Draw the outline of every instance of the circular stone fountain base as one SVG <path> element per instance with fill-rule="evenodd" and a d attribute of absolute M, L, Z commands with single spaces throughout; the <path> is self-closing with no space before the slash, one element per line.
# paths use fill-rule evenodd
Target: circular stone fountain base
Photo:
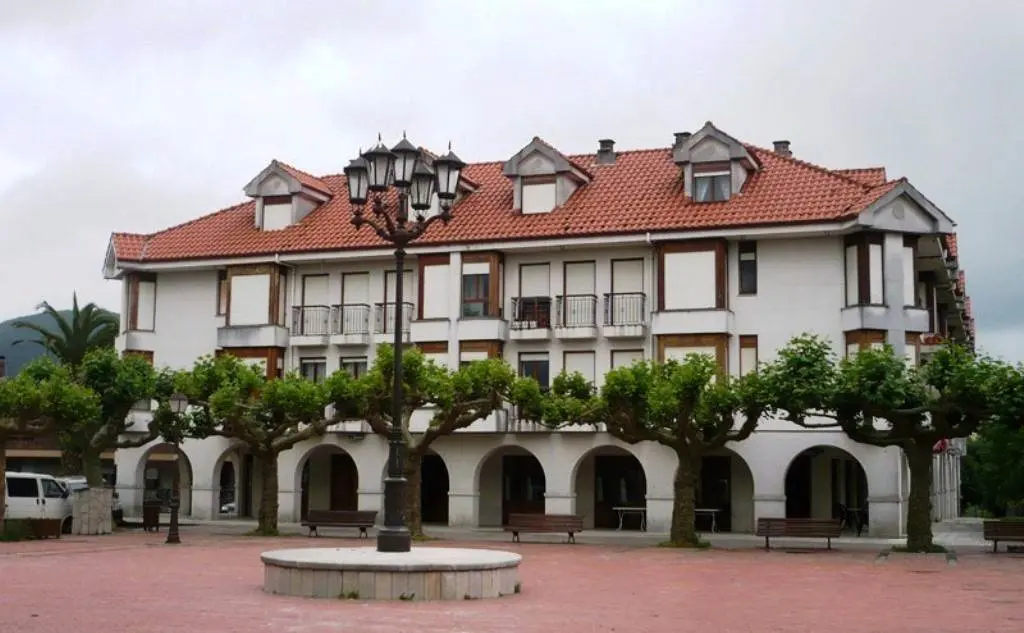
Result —
<path fill-rule="evenodd" d="M 510 552 L 490 550 L 427 547 L 414 549 L 406 553 L 382 553 L 371 547 L 357 548 L 308 548 L 270 551 L 260 555 L 265 567 L 264 590 L 272 594 L 334 599 L 391 600 L 457 600 L 495 598 L 519 592 L 518 568 L 522 556 Z"/>

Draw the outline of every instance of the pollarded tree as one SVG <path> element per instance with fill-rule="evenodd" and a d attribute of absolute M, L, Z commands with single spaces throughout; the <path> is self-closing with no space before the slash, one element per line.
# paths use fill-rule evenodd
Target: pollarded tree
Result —
<path fill-rule="evenodd" d="M 113 348 L 101 348 L 88 351 L 77 365 L 60 368 L 53 363 L 28 366 L 22 371 L 35 380 L 45 380 L 50 374 L 70 372 L 70 376 L 75 382 L 97 394 L 101 406 L 94 416 L 81 415 L 59 425 L 57 435 L 63 455 L 62 460 L 69 474 L 84 474 L 91 489 L 102 487 L 101 455 L 107 451 L 144 446 L 157 437 L 159 433 L 151 426 L 145 429 L 133 429 L 129 414 L 137 402 L 150 402 L 155 396 L 157 373 L 146 359 L 131 354 L 120 357 Z M 124 435 L 129 432 L 142 431 L 130 437 Z"/>
<path fill-rule="evenodd" d="M 419 350 L 406 350 L 402 358 L 403 386 L 403 414 L 398 423 L 403 442 L 403 471 L 407 480 L 405 508 L 407 526 L 414 536 L 422 535 L 421 504 L 421 470 L 423 458 L 437 439 L 451 434 L 489 416 L 509 401 L 526 402 L 529 394 L 539 395 L 539 388 L 530 389 L 531 378 L 517 378 L 511 367 L 501 359 L 474 361 L 453 372 L 429 360 Z M 394 380 L 394 348 L 389 345 L 379 345 L 373 367 L 359 379 L 358 385 L 352 385 L 341 372 L 328 377 L 327 383 L 337 410 L 354 401 L 359 401 L 358 417 L 365 419 L 373 432 L 387 439 L 396 423 L 392 416 L 392 399 Z M 431 416 L 422 430 L 415 430 L 410 424 L 414 411 L 427 408 Z"/>
<path fill-rule="evenodd" d="M 55 433 L 58 427 L 82 416 L 91 417 L 99 414 L 99 399 L 94 392 L 75 383 L 66 369 L 58 366 L 49 358 L 34 360 L 13 378 L 0 378 L 0 525 L 3 521 L 3 515 L 6 504 L 6 484 L 5 479 L 7 443 L 13 439 L 46 436 Z M 36 374 L 42 374 L 46 378 L 36 379 Z"/>
<path fill-rule="evenodd" d="M 178 373 L 175 382 L 176 389 L 187 397 L 190 405 L 188 426 L 190 434 L 198 437 L 219 436 L 238 440 L 244 444 L 261 466 L 261 499 L 259 507 L 257 534 L 277 535 L 278 517 L 278 455 L 298 443 L 324 434 L 329 423 L 324 414 L 331 399 L 326 387 L 291 373 L 279 379 L 267 380 L 263 372 L 230 355 L 200 358 L 190 371 Z M 351 377 L 333 375 L 331 384 L 337 393 L 356 394 Z M 352 408 L 339 396 L 340 409 Z"/>
<path fill-rule="evenodd" d="M 612 370 L 606 374 L 600 392 L 596 394 L 583 376 L 578 374 L 557 376 L 537 413 L 550 428 L 568 424 L 603 424 L 610 434 L 630 444 L 649 441 L 664 445 L 676 454 L 678 462 L 674 480 L 674 493 L 670 540 L 673 545 L 685 547 L 699 544 L 695 523 L 695 497 L 703 456 L 730 443 L 744 440 L 754 431 L 759 421 L 769 410 L 771 398 L 757 372 L 752 372 L 740 379 L 722 375 L 715 361 L 705 354 L 689 354 L 680 362 L 639 362 Z"/>
<path fill-rule="evenodd" d="M 854 441 L 874 446 L 900 448 L 907 460 L 911 478 L 907 521 L 907 550 L 918 552 L 933 551 L 931 516 L 931 496 L 933 449 L 942 440 L 967 437 L 986 425 L 1004 417 L 1020 417 L 1020 372 L 1012 367 L 985 357 L 978 357 L 959 346 L 947 346 L 936 352 L 924 367 L 912 368 L 889 347 L 863 350 L 850 358 L 838 360 L 827 340 L 806 334 L 796 338 L 778 352 L 778 360 L 764 372 L 775 407 L 788 420 L 808 428 L 839 427 Z"/>

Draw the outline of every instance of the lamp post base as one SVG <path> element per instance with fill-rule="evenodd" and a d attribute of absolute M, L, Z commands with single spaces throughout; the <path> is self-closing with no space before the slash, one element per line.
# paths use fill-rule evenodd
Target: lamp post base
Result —
<path fill-rule="evenodd" d="M 177 503 L 172 503 L 170 509 L 170 518 L 167 536 L 164 544 L 179 544 L 181 543 L 179 531 L 179 507 Z"/>
<path fill-rule="evenodd" d="M 405 526 L 397 527 L 382 526 L 377 534 L 377 551 L 389 553 L 405 553 L 411 551 L 411 533 Z"/>

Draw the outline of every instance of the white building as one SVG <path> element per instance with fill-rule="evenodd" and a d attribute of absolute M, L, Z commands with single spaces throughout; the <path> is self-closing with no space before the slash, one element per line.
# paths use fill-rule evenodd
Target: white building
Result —
<path fill-rule="evenodd" d="M 807 331 L 829 336 L 841 355 L 887 341 L 916 364 L 941 337 L 974 341 L 951 220 L 906 180 L 887 180 L 884 168 L 830 170 L 793 159 L 787 141 L 770 151 L 741 143 L 708 123 L 696 133 L 677 133 L 671 148 L 615 152 L 612 141 L 601 141 L 597 154 L 568 157 L 536 137 L 507 161 L 475 164 L 465 169 L 451 225 L 434 227 L 409 251 L 413 270 L 406 276 L 402 323 L 412 343 L 448 366 L 496 355 L 544 383 L 563 369 L 578 370 L 599 383 L 608 369 L 641 358 L 665 359 L 703 350 L 733 375 L 751 371 L 795 335 Z M 339 368 L 362 372 L 378 344 L 392 337 L 395 283 L 391 251 L 368 230 L 355 231 L 343 176 L 317 178 L 275 160 L 244 188 L 250 201 L 151 235 L 113 234 L 104 273 L 124 285 L 122 350 L 144 355 L 160 366 L 187 368 L 201 355 L 222 351 L 260 363 L 271 377 L 296 368 L 314 379 Z M 585 514 L 587 526 L 616 527 L 615 506 L 646 505 L 650 529 L 668 529 L 675 456 L 657 444 L 626 445 L 604 433 L 581 429 L 551 432 L 517 420 L 513 412 L 504 412 L 437 442 L 424 467 L 424 518 L 454 525 L 499 525 L 509 510 Z M 865 511 L 872 536 L 903 533 L 909 479 L 899 451 L 856 444 L 839 432 L 807 430 L 768 420 L 751 438 L 704 462 L 699 507 L 718 509 L 718 528 L 750 532 L 758 516 L 831 516 L 839 504 Z M 281 521 L 296 520 L 309 508 L 380 509 L 387 443 L 360 423 L 346 423 L 281 455 L 278 480 Z M 259 465 L 229 440 L 216 438 L 185 443 L 186 512 L 197 518 L 253 514 L 260 487 Z M 169 477 L 149 459 L 174 459 L 153 447 L 117 452 L 118 486 L 128 512 Z M 935 518 L 957 514 L 960 458 L 945 452 L 937 457 Z"/>

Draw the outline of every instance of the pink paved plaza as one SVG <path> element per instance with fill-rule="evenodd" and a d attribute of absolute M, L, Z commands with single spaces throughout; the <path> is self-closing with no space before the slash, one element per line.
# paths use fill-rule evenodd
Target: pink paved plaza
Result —
<path fill-rule="evenodd" d="M 315 633 L 323 631 L 398 632 L 591 632 L 595 631 L 701 633 L 834 631 L 838 632 L 1016 632 L 1024 630 L 1024 556 L 971 553 L 950 567 L 941 556 L 894 555 L 877 564 L 874 554 L 834 552 L 695 551 L 588 545 L 457 543 L 461 547 L 491 547 L 522 553 L 523 593 L 498 600 L 421 603 L 299 599 L 263 594 L 260 552 L 272 549 L 313 546 L 332 547 L 356 545 L 356 540 L 291 538 L 263 539 L 185 534 L 182 547 L 163 546 L 163 534 L 135 534 L 0 545 L 0 633 L 90 633 L 237 632 L 269 631 Z"/>

